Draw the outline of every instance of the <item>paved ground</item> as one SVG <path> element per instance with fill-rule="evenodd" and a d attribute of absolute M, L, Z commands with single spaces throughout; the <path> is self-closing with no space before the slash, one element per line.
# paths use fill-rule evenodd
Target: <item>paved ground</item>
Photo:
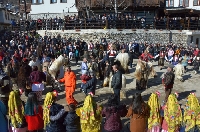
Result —
<path fill-rule="evenodd" d="M 165 95 L 164 93 L 164 89 L 161 83 L 161 77 L 166 70 L 166 68 L 162 70 L 161 71 L 157 65 L 157 62 L 153 62 L 154 65 L 157 72 L 158 76 L 157 78 L 150 78 L 149 81 L 148 85 L 148 89 L 144 91 L 137 91 L 135 88 L 135 80 L 133 77 L 133 73 L 135 69 L 136 68 L 130 69 L 130 74 L 126 74 L 126 87 L 127 88 L 123 89 L 126 93 L 127 98 L 126 99 L 122 99 L 122 103 L 129 104 L 133 94 L 136 92 L 141 92 L 142 95 L 144 100 L 147 101 L 152 92 L 159 91 L 161 94 L 160 101 L 161 103 L 164 99 Z M 180 80 L 175 80 L 174 89 L 173 87 L 173 92 L 177 92 L 180 94 L 179 95 L 178 99 L 181 104 L 185 104 L 185 99 L 191 92 L 195 92 L 197 97 L 200 98 L 200 89 L 199 91 L 200 85 L 200 74 L 194 75 L 191 66 L 188 66 L 188 70 L 183 77 L 186 80 L 183 82 L 178 81 Z M 105 104 L 109 96 L 112 92 L 111 91 L 108 87 L 103 87 L 103 88 L 99 86 L 100 82 L 99 80 L 98 80 L 95 98 L 98 104 Z M 85 97 L 84 93 L 80 92 L 80 67 L 75 66 L 75 64 L 73 67 L 73 61 L 72 64 L 72 70 L 76 72 L 77 78 L 77 87 L 76 91 L 74 95 L 75 99 L 79 102 L 78 106 L 82 106 Z M 65 93 L 66 92 L 60 92 L 58 98 L 58 103 L 66 106 Z M 46 92 L 51 88 L 47 88 L 43 93 L 43 98 L 45 98 L 45 96 Z M 125 118 L 124 117 L 123 122 L 127 122 L 128 120 L 129 119 Z M 134 64 L 136 64 L 137 60 L 134 60 Z M 23 96 L 22 97 L 25 101 L 26 97 Z M 123 130 L 123 132 L 128 132 L 127 130 Z"/>

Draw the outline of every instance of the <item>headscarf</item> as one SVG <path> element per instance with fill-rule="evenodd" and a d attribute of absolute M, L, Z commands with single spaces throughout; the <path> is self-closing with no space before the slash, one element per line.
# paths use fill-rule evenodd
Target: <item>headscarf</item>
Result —
<path fill-rule="evenodd" d="M 82 108 L 80 108 L 80 115 L 81 121 L 80 119 L 82 126 L 81 124 L 82 129 L 87 130 L 92 130 L 98 127 L 100 128 L 97 129 L 100 129 L 101 125 L 100 127 L 101 120 L 101 112 L 102 108 L 101 107 L 97 107 L 97 106 L 96 102 L 93 99 L 91 95 L 88 95 L 85 99 L 84 104 Z M 91 123 L 94 128 L 91 128 Z"/>
<path fill-rule="evenodd" d="M 12 125 L 16 128 L 17 126 L 18 125 L 23 123 L 24 115 L 24 107 L 22 102 L 20 98 L 20 94 L 19 91 L 15 90 L 16 91 L 11 91 L 9 95 L 8 106 L 9 118 L 10 116 Z"/>
<path fill-rule="evenodd" d="M 182 112 L 179 104 L 178 103 L 177 97 L 176 94 L 170 94 L 168 98 L 168 100 L 164 108 L 164 118 L 166 121 L 168 125 L 168 132 L 172 132 L 176 131 L 178 125 L 179 126 L 182 122 Z"/>
<path fill-rule="evenodd" d="M 43 112 L 44 127 L 46 128 L 46 125 L 50 123 L 50 114 L 49 116 L 50 112 L 50 108 L 53 103 L 54 102 L 56 97 L 57 97 L 57 92 L 55 91 L 51 92 L 48 92 L 46 95 L 46 97 L 44 101 Z"/>
<path fill-rule="evenodd" d="M 200 107 L 199 102 L 197 98 L 194 93 L 191 93 L 188 97 L 186 103 L 186 105 L 184 111 L 184 122 L 186 126 L 185 130 L 186 132 L 190 130 L 195 128 L 195 124 L 196 125 L 199 127 L 200 127 Z"/>
<path fill-rule="evenodd" d="M 161 107 L 159 103 L 158 94 L 154 93 L 152 93 L 148 101 L 148 104 L 150 108 L 150 115 L 148 119 L 148 129 L 152 129 L 152 127 L 160 125 L 159 126 L 161 125 L 161 120 L 160 120 L 161 118 L 160 113 L 160 109 Z"/>

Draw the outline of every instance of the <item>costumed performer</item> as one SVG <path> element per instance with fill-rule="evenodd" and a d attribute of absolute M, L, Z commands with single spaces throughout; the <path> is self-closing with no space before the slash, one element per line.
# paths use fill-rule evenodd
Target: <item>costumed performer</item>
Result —
<path fill-rule="evenodd" d="M 175 69 L 175 74 L 176 78 L 182 82 L 184 81 L 182 75 L 183 77 L 183 75 L 185 72 L 185 70 L 182 64 L 181 63 L 181 59 L 179 59 L 179 61 L 177 65 L 176 65 L 174 69 Z"/>
<path fill-rule="evenodd" d="M 20 98 L 20 91 L 16 90 L 15 91 L 11 91 L 9 96 L 8 105 L 8 112 L 11 122 L 12 131 L 15 132 L 27 132 L 27 123 L 25 119 L 24 108 L 24 104 Z"/>
<path fill-rule="evenodd" d="M 102 108 L 101 106 L 97 106 L 96 102 L 94 100 L 90 94 L 85 98 L 83 107 L 77 109 L 76 112 L 79 117 L 80 115 L 81 128 L 82 132 L 101 132 L 101 125 L 102 117 L 101 112 L 102 114 Z"/>
<path fill-rule="evenodd" d="M 195 94 L 194 93 L 190 93 L 190 94 L 187 98 L 186 104 L 184 110 L 184 120 L 185 128 L 185 132 L 189 132 L 189 131 L 191 132 L 197 130 L 195 131 L 200 131 L 200 107 L 199 102 Z"/>
<path fill-rule="evenodd" d="M 182 112 L 179 104 L 178 103 L 178 99 L 177 101 L 178 94 L 176 93 L 174 94 L 170 94 L 168 98 L 168 100 L 166 104 L 166 105 L 163 106 L 164 114 L 164 118 L 162 126 L 162 131 L 160 132 L 179 132 L 179 128 L 182 122 Z"/>
<path fill-rule="evenodd" d="M 150 115 L 148 119 L 148 132 L 160 132 L 161 124 L 161 118 L 160 111 L 161 107 L 159 102 L 159 98 L 160 94 L 157 90 L 157 92 L 151 94 L 151 95 L 148 101 L 148 104 L 150 108 Z"/>
<path fill-rule="evenodd" d="M 79 103 L 74 99 L 73 94 L 75 92 L 76 84 L 76 76 L 74 72 L 72 71 L 71 70 L 71 66 L 68 65 L 65 70 L 64 78 L 60 79 L 59 82 L 64 83 L 65 87 L 66 95 L 66 100 L 69 106 L 69 104 L 72 104 L 76 105 Z"/>

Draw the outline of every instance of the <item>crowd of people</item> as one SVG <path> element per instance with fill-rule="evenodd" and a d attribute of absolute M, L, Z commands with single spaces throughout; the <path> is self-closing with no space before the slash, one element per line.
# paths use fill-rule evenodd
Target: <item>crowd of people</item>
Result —
<path fill-rule="evenodd" d="M 194 93 L 190 93 L 185 104 L 179 105 L 177 100 L 178 94 L 176 93 L 170 94 L 167 101 L 165 105 L 161 106 L 159 102 L 159 98 L 160 94 L 159 92 L 152 93 L 147 103 L 144 102 L 140 93 L 134 93 L 132 101 L 129 105 L 123 105 L 119 103 L 115 95 L 111 95 L 105 105 L 97 105 L 93 96 L 94 95 L 88 94 L 85 99 L 83 106 L 78 108 L 74 104 L 70 104 L 65 107 L 57 103 L 56 102 L 58 95 L 57 91 L 48 92 L 46 95 L 43 106 L 39 103 L 37 97 L 36 93 L 32 92 L 29 93 L 27 98 L 26 103 L 20 99 L 21 93 L 18 89 L 10 92 L 8 103 L 8 110 L 6 110 L 6 106 L 0 101 L 1 110 L 0 123 L 1 121 L 0 127 L 2 132 L 28 132 L 26 131 L 33 132 L 42 132 L 45 130 L 47 132 L 89 132 L 89 131 L 96 132 L 101 132 L 104 128 L 104 131 L 109 132 L 120 132 L 126 126 L 125 132 L 185 132 L 190 131 L 195 132 L 199 131 L 199 123 L 200 118 L 199 109 L 199 102 L 197 98 Z M 122 117 L 130 118 L 130 122 L 124 126 L 122 123 Z M 5 117 L 8 113 L 9 118 Z"/>
<path fill-rule="evenodd" d="M 26 33 L 22 34 L 17 32 L 3 32 L 0 39 L 1 43 L 0 54 L 1 73 L 4 73 L 11 78 L 12 82 L 17 85 L 17 90 L 11 90 L 3 97 L 1 93 L 1 110 L 0 115 L 1 119 L 0 128 L 3 132 L 11 131 L 15 132 L 36 131 L 59 132 L 67 131 L 70 132 L 98 132 L 102 131 L 102 125 L 107 132 L 119 132 L 123 127 L 121 121 L 121 117 L 131 117 L 130 122 L 127 126 L 131 132 L 156 131 L 170 132 L 187 131 L 194 130 L 198 131 L 199 103 L 194 93 L 189 94 L 185 107 L 181 108 L 177 100 L 177 94 L 171 94 L 175 77 L 183 81 L 182 75 L 187 71 L 187 65 L 193 65 L 196 75 L 199 69 L 199 50 L 197 46 L 191 47 L 187 47 L 180 45 L 170 43 L 166 45 L 142 43 L 135 41 L 129 43 L 109 42 L 104 38 L 96 42 L 90 41 L 86 42 L 80 38 L 76 40 L 71 37 L 67 38 L 59 36 L 40 36 L 35 32 Z M 165 68 L 163 63 L 166 61 L 170 64 L 162 80 L 165 90 L 166 97 L 161 107 L 158 100 L 159 92 L 153 93 L 149 99 L 148 104 L 143 101 L 141 94 L 137 93 L 134 94 L 131 104 L 123 105 L 120 102 L 120 92 L 122 88 L 123 74 L 129 74 L 127 67 L 133 68 L 133 59 L 138 58 L 138 63 L 148 63 L 152 60 L 158 61 L 158 65 L 161 69 Z M 110 78 L 110 84 L 114 94 L 109 99 L 106 105 L 98 106 L 94 99 L 96 86 L 98 80 L 105 80 L 105 78 Z M 79 103 L 73 96 L 76 87 L 77 73 L 70 69 L 75 66 L 80 69 L 81 88 L 80 89 L 86 96 L 82 107 L 78 107 Z M 63 105 L 55 103 L 58 96 L 58 91 L 62 90 L 57 83 L 64 83 L 66 95 L 67 109 L 67 113 Z M 48 69 L 52 69 L 52 67 L 59 59 L 57 58 L 61 58 L 62 65 L 53 69 L 57 69 L 53 75 L 49 74 Z M 44 102 L 42 100 L 42 92 L 47 85 L 52 85 L 52 90 L 46 94 Z M 136 86 L 141 86 L 145 83 L 143 89 L 147 88 L 147 83 L 141 81 L 136 81 Z M 124 60 L 129 60 L 123 62 L 117 56 L 120 54 L 128 54 L 128 57 L 124 56 Z M 20 99 L 21 94 L 25 94 L 28 98 L 25 102 Z M 79 63 L 82 56 L 83 62 Z M 114 61 L 117 57 L 119 61 Z M 105 86 L 103 81 L 102 86 Z M 7 119 L 6 114 L 9 118 Z"/>
<path fill-rule="evenodd" d="M 135 16 L 134 14 L 128 13 L 126 14 L 118 14 L 118 16 L 115 16 L 115 14 L 96 14 L 89 17 L 84 18 L 83 16 L 79 16 L 75 14 L 70 16 L 68 15 L 63 18 L 57 16 L 53 18 L 46 17 L 30 20 L 23 21 L 17 20 L 19 21 L 12 20 L 11 23 L 13 27 L 13 28 L 21 26 L 22 27 L 26 28 L 26 30 L 34 29 L 41 30 L 62 30 L 83 29 L 116 29 L 114 28 L 121 29 L 161 29 L 180 30 L 189 29 L 194 30 L 198 29 L 198 18 L 194 17 L 190 18 L 186 18 L 176 17 L 168 18 L 165 16 L 161 16 L 160 18 L 156 17 L 147 18 L 144 16 Z M 189 25 L 191 26 L 188 26 L 188 20 L 189 21 Z"/>

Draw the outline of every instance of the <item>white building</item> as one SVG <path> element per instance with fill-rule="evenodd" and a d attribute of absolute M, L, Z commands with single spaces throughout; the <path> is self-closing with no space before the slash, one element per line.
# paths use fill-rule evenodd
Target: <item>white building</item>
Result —
<path fill-rule="evenodd" d="M 187 9 L 200 10 L 200 1 L 198 0 L 166 0 L 166 7 L 170 8 L 170 7 L 174 8 L 173 7 L 177 8 L 176 7 L 180 9 L 182 8 L 183 9 Z"/>
<path fill-rule="evenodd" d="M 29 15 L 30 15 L 32 19 L 43 18 L 53 18 L 57 16 L 58 17 L 63 17 L 65 15 L 77 14 L 78 12 L 75 5 L 75 0 L 32 0 L 31 11 Z"/>

